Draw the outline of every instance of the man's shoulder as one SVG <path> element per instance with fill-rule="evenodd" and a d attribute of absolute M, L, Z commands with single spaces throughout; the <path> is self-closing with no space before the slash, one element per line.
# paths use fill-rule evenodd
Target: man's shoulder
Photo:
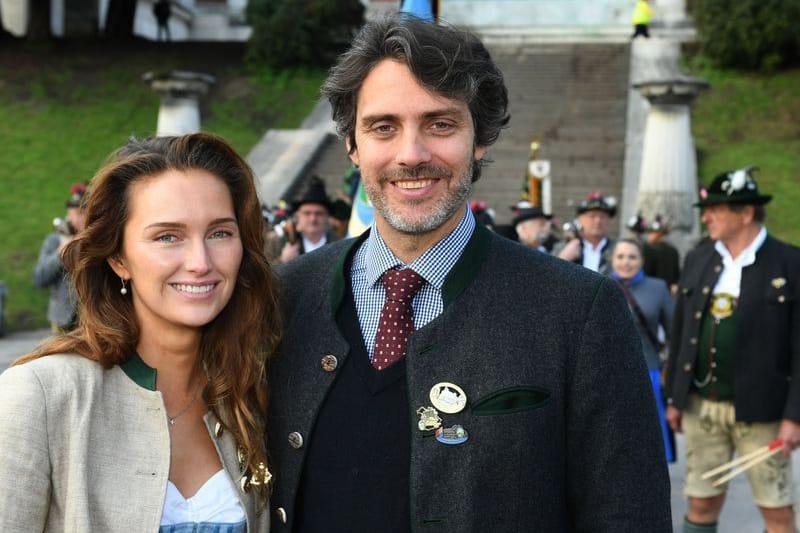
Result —
<path fill-rule="evenodd" d="M 768 235 L 762 247 L 762 250 L 793 264 L 800 264 L 800 248 L 792 244 Z"/>
<path fill-rule="evenodd" d="M 715 241 L 708 239 L 706 239 L 690 250 L 686 255 L 685 264 L 687 266 L 698 261 L 705 260 L 714 255 L 720 255 L 716 252 L 715 245 Z"/>

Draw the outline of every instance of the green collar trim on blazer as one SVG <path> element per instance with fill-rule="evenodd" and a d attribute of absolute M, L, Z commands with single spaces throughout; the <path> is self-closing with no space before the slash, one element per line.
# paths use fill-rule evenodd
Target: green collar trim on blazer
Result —
<path fill-rule="evenodd" d="M 120 365 L 125 374 L 138 385 L 152 391 L 156 391 L 156 370 L 148 366 L 141 358 L 138 353 L 134 352 L 125 362 Z"/>
<path fill-rule="evenodd" d="M 331 294 L 332 316 L 335 316 L 344 298 L 347 284 L 345 276 L 346 266 L 350 260 L 349 258 L 368 237 L 371 230 L 367 229 L 358 237 L 353 239 L 349 246 L 346 247 L 340 256 L 334 269 L 334 275 Z"/>
<path fill-rule="evenodd" d="M 476 221 L 475 230 L 460 257 L 445 279 L 442 289 L 442 295 L 444 308 L 448 307 L 467 287 L 473 280 L 481 266 L 488 256 L 492 232 L 482 224 Z"/>
<path fill-rule="evenodd" d="M 475 229 L 459 259 L 448 274 L 443 284 L 442 291 L 443 304 L 446 308 L 462 293 L 475 277 L 480 267 L 488 256 L 492 232 L 480 223 L 476 223 Z M 367 230 L 347 247 L 340 256 L 335 267 L 331 294 L 332 314 L 335 315 L 345 295 L 346 284 L 346 266 L 352 254 L 367 238 L 370 230 Z"/>

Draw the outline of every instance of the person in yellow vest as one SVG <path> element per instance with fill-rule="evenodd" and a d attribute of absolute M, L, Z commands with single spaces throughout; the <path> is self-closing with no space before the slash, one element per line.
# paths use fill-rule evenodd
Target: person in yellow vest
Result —
<path fill-rule="evenodd" d="M 649 39 L 648 25 L 653 16 L 653 11 L 647 0 L 637 0 L 632 17 L 632 23 L 634 26 L 634 32 L 631 39 L 635 39 L 639 34 Z"/>

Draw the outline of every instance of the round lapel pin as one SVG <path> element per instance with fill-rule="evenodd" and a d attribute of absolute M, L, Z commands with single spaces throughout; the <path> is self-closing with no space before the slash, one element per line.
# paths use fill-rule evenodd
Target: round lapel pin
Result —
<path fill-rule="evenodd" d="M 429 396 L 433 405 L 438 411 L 449 414 L 454 414 L 463 410 L 466 407 L 467 397 L 463 389 L 452 383 L 446 382 L 442 382 L 435 385 L 431 388 Z"/>

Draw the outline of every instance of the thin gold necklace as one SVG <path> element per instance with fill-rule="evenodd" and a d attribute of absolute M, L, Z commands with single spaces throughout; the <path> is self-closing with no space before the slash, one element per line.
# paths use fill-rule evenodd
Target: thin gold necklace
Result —
<path fill-rule="evenodd" d="M 167 416 L 170 429 L 174 426 L 176 420 L 188 411 L 192 406 L 197 399 L 200 388 L 202 382 L 198 382 L 193 395 L 189 403 L 178 413 L 174 416 L 170 416 L 167 412 Z"/>

